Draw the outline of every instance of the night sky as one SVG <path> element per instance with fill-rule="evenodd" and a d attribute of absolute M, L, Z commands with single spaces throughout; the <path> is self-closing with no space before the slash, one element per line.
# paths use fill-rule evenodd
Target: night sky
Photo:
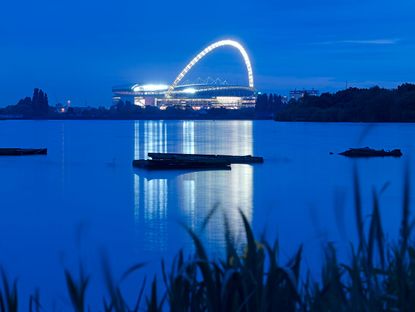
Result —
<path fill-rule="evenodd" d="M 217 40 L 227 38 L 239 40 L 246 48 L 252 60 L 256 87 L 259 91 L 284 93 L 293 88 L 317 88 L 323 91 L 332 91 L 349 86 L 367 87 L 376 84 L 391 88 L 400 82 L 415 82 L 415 2 L 407 0 L 394 1 L 386 0 L 358 0 L 230 1 L 221 0 L 197 1 L 68 0 L 2 1 L 0 12 L 0 106 L 14 104 L 21 98 L 32 93 L 33 87 L 40 87 L 48 93 L 51 105 L 71 99 L 74 106 L 111 106 L 111 86 L 133 83 L 170 83 L 191 58 L 207 45 Z M 198 64 L 185 80 L 195 81 L 199 77 L 220 77 L 231 83 L 247 83 L 245 69 L 238 53 L 231 48 L 216 51 Z"/>

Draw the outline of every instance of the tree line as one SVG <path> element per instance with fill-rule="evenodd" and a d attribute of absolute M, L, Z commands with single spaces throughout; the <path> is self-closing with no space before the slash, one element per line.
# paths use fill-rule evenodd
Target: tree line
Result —
<path fill-rule="evenodd" d="M 32 97 L 26 97 L 18 101 L 17 105 L 10 105 L 2 109 L 0 109 L 0 113 L 3 114 L 31 116 L 44 116 L 48 115 L 49 111 L 49 104 L 48 95 L 39 88 L 35 88 Z"/>
<path fill-rule="evenodd" d="M 282 96 L 275 94 L 258 94 L 256 101 L 255 108 L 255 112 L 257 117 L 272 117 L 282 109 L 284 105 Z"/>
<path fill-rule="evenodd" d="M 319 96 L 312 96 L 306 95 L 302 98 L 298 100 L 290 100 L 288 104 L 276 115 L 275 119 L 281 121 L 294 121 L 361 122 L 415 122 L 415 84 L 405 83 L 393 89 L 387 89 L 376 86 L 371 88 L 351 88 L 333 93 L 324 93 Z"/>

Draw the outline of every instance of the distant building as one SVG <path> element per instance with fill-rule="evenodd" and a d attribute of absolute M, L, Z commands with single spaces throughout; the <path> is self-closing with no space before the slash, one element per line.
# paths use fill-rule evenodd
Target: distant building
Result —
<path fill-rule="evenodd" d="M 298 100 L 302 98 L 306 95 L 311 96 L 319 96 L 320 94 L 320 92 L 319 91 L 314 89 L 308 90 L 302 89 L 304 90 L 298 90 L 296 89 L 289 92 L 289 99 Z"/>
<path fill-rule="evenodd" d="M 243 46 L 238 42 L 229 39 L 218 41 L 208 46 L 192 59 L 172 83 L 167 85 L 161 84 L 137 84 L 113 88 L 113 103 L 115 104 L 121 101 L 125 103 L 129 102 L 134 105 L 142 107 L 151 106 L 157 107 L 162 110 L 166 109 L 170 106 L 186 108 L 190 107 L 195 110 L 214 108 L 236 109 L 243 108 L 251 108 L 255 107 L 256 97 L 256 91 L 254 87 L 254 80 L 251 62 L 247 53 Z M 212 51 L 218 48 L 226 46 L 236 48 L 240 53 L 246 66 L 248 82 L 248 86 L 211 83 L 183 84 L 181 82 L 191 68 Z"/>
<path fill-rule="evenodd" d="M 192 107 L 194 109 L 219 108 L 217 107 L 232 109 L 254 107 L 256 99 L 255 91 L 248 87 L 237 85 L 216 85 L 200 84 L 180 85 L 176 86 L 170 97 L 166 97 L 169 85 L 137 85 L 122 87 L 113 87 L 113 105 L 120 101 L 129 102 L 140 107 L 153 106 L 163 109 L 172 106 Z"/>

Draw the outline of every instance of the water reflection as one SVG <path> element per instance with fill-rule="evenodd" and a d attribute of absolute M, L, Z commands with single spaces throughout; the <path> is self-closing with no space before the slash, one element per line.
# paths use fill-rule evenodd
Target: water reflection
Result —
<path fill-rule="evenodd" d="M 231 171 L 152 171 L 134 170 L 134 212 L 137 231 L 137 237 L 146 250 L 164 251 L 172 241 L 177 244 L 177 233 L 169 232 L 169 223 L 183 221 L 194 230 L 198 230 L 209 210 L 216 205 L 220 207 L 219 212 L 210 221 L 205 232 L 207 246 L 212 250 L 222 247 L 224 242 L 223 231 L 224 212 L 229 220 L 231 231 L 237 240 L 243 239 L 243 229 L 238 210 L 242 209 L 250 222 L 252 218 L 253 194 L 253 167 L 249 165 L 233 165 Z M 148 152 L 162 152 L 227 154 L 242 155 L 253 154 L 252 133 L 252 122 L 214 121 L 199 122 L 189 121 L 176 122 L 160 121 L 136 121 L 134 125 L 134 159 L 146 158 Z M 171 226 L 172 232 L 178 226 Z"/>

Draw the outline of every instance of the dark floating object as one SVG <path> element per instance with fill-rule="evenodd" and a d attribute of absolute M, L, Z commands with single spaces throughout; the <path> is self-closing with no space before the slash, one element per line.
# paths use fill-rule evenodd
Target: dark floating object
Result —
<path fill-rule="evenodd" d="M 264 161 L 262 157 L 256 157 L 249 155 L 240 156 L 222 155 L 192 154 L 168 153 L 148 153 L 148 156 L 153 159 L 143 160 L 133 160 L 133 166 L 136 167 L 148 169 L 198 169 L 221 170 L 231 170 L 231 164 L 239 164 L 262 163 Z"/>
<path fill-rule="evenodd" d="M 258 157 L 250 155 L 239 156 L 223 155 L 192 154 L 168 153 L 148 153 L 149 157 L 155 160 L 170 160 L 200 162 L 226 162 L 230 164 L 242 164 L 259 163 L 263 163 L 264 161 L 263 157 Z"/>
<path fill-rule="evenodd" d="M 390 151 L 382 149 L 383 150 L 377 150 L 367 147 L 363 148 L 351 148 L 344 152 L 338 154 L 341 155 L 349 157 L 384 157 L 388 156 L 395 157 L 400 157 L 403 155 L 400 149 L 395 149 Z"/>
<path fill-rule="evenodd" d="M 36 155 L 46 155 L 47 153 L 47 149 L 45 148 L 35 149 L 15 148 L 0 148 L 0 156 L 17 156 Z"/>
<path fill-rule="evenodd" d="M 152 159 L 150 160 L 133 160 L 133 166 L 139 168 L 150 169 L 154 170 L 161 169 L 200 169 L 223 170 L 231 170 L 230 162 L 216 161 L 212 162 L 206 161 L 186 161 L 180 160 L 158 159 Z"/>

